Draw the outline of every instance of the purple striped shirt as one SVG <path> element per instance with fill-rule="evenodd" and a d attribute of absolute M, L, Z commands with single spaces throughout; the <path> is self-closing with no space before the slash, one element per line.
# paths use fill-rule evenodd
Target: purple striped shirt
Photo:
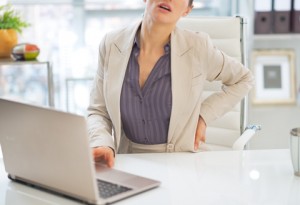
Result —
<path fill-rule="evenodd" d="M 121 94 L 120 104 L 122 125 L 126 136 L 133 142 L 141 144 L 156 144 L 167 143 L 167 138 L 172 105 L 171 78 L 170 55 L 170 43 L 164 46 L 165 53 L 156 63 L 142 89 L 139 84 L 139 71 L 138 56 L 140 52 L 140 48 L 137 36 L 136 36 L 130 58 L 128 63 Z"/>

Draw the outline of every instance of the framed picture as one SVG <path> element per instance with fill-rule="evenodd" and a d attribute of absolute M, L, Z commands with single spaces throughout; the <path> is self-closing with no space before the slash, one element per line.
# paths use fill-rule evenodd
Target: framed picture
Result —
<path fill-rule="evenodd" d="M 295 77 L 295 54 L 293 50 L 257 50 L 253 52 L 252 59 L 252 68 L 256 79 L 255 80 L 256 82 L 253 94 L 252 100 L 253 104 L 292 104 L 296 102 Z"/>

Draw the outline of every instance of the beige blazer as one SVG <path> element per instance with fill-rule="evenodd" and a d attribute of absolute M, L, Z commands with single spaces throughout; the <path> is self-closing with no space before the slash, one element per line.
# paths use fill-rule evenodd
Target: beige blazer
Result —
<path fill-rule="evenodd" d="M 195 133 L 199 116 L 200 114 L 207 123 L 221 116 L 235 106 L 249 91 L 253 85 L 253 77 L 250 71 L 241 64 L 214 47 L 208 35 L 204 33 L 197 33 L 175 28 L 171 35 L 171 68 L 172 90 L 172 108 L 168 136 L 168 141 L 165 151 L 170 152 L 190 151 L 194 153 L 194 143 Z M 99 65 L 91 92 L 90 100 L 90 104 L 88 108 L 88 127 L 91 147 L 104 146 L 110 146 L 119 153 L 128 153 L 128 141 L 123 132 L 120 113 L 120 96 L 126 69 L 130 56 L 135 35 L 141 21 L 131 26 L 110 33 L 105 36 L 100 44 L 99 55 Z M 201 96 L 205 80 L 213 81 L 218 80 L 222 81 L 224 85 L 221 92 L 213 95 L 202 102 Z"/>

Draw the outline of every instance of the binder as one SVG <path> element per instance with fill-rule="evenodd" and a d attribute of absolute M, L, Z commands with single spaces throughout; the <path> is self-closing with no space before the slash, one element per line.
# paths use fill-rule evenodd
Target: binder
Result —
<path fill-rule="evenodd" d="M 257 34 L 267 34 L 272 33 L 272 0 L 255 0 L 254 4 L 255 10 L 254 8 L 255 12 L 254 33 Z"/>
<path fill-rule="evenodd" d="M 293 8 L 292 11 L 291 26 L 292 32 L 296 33 L 300 33 L 300 0 L 293 0 L 292 5 Z"/>
<path fill-rule="evenodd" d="M 292 4 L 292 0 L 274 0 L 273 9 L 274 13 L 273 18 L 274 16 L 274 25 L 273 23 L 274 29 L 274 33 L 289 33 L 291 30 L 290 26 L 291 22 L 291 14 Z"/>

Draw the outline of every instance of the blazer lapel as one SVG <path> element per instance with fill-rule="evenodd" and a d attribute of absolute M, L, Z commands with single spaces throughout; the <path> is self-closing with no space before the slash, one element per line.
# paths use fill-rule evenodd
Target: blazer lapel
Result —
<path fill-rule="evenodd" d="M 120 98 L 122 87 L 127 66 L 130 56 L 135 35 L 138 28 L 140 24 L 140 22 L 131 27 L 127 28 L 125 32 L 114 41 L 111 45 L 111 49 L 109 55 L 108 63 L 107 80 L 106 94 L 107 98 L 107 102 L 109 109 L 111 119 L 113 123 L 116 137 L 116 144 L 118 148 L 120 143 L 121 129 L 121 123 L 120 102 Z"/>
<path fill-rule="evenodd" d="M 176 28 L 171 35 L 171 66 L 172 88 L 172 108 L 170 121 L 168 135 L 168 143 L 172 143 L 175 141 L 174 136 L 176 132 L 176 128 L 178 127 L 178 123 L 180 123 L 182 112 L 184 112 L 185 105 L 192 85 L 191 78 L 192 80 L 192 70 L 191 72 L 192 64 L 192 59 L 189 54 L 192 47 L 187 41 L 185 37 L 184 39 L 181 32 Z"/>

